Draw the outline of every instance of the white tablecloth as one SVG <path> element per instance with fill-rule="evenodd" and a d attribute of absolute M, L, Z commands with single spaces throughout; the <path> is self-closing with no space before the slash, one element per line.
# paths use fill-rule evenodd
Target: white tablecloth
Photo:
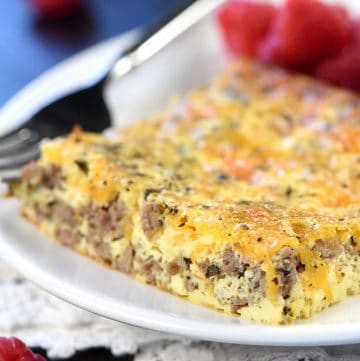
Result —
<path fill-rule="evenodd" d="M 343 361 L 360 360 L 360 345 L 323 348 L 283 348 L 255 347 L 196 341 L 138 328 L 122 324 L 102 318 L 68 304 L 52 296 L 25 280 L 0 261 L 0 336 L 15 336 L 20 338 L 32 347 L 40 347 L 46 349 L 49 357 L 65 358 L 73 355 L 76 351 L 94 347 L 102 347 L 109 348 L 114 355 L 129 354 L 134 354 L 136 361 L 243 361 Z"/>

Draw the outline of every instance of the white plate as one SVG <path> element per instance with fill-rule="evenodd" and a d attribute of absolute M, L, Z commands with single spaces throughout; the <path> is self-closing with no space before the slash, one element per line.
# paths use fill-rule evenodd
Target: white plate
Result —
<path fill-rule="evenodd" d="M 29 279 L 50 292 L 67 301 L 105 317 L 139 326 L 202 339 L 245 344 L 272 345 L 330 345 L 360 342 L 360 297 L 352 297 L 309 320 L 286 326 L 267 326 L 252 324 L 194 305 L 146 285 L 135 282 L 121 273 L 109 270 L 86 258 L 82 257 L 42 236 L 29 224 L 19 216 L 18 202 L 12 200 L 0 200 L 0 256 Z M 208 20 L 193 29 L 149 63 L 108 91 L 109 102 L 116 105 L 113 110 L 118 125 L 122 125 L 164 105 L 169 94 L 181 93 L 190 87 L 204 83 L 223 63 L 223 52 L 214 25 Z M 90 73 L 96 72 L 113 57 L 119 47 L 130 41 L 134 34 L 127 34 L 94 47 L 68 60 L 46 73 L 23 90 L 0 111 L 0 134 L 14 126 L 38 105 L 49 98 L 79 85 L 89 79 Z"/>

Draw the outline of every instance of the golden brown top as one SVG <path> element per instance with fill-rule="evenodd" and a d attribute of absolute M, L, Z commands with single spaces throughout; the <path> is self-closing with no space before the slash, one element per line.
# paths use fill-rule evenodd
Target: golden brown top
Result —
<path fill-rule="evenodd" d="M 231 66 L 207 87 L 192 92 L 182 99 L 174 101 L 167 110 L 147 121 L 140 122 L 127 129 L 117 131 L 111 140 L 101 136 L 76 132 L 66 138 L 49 142 L 44 146 L 41 163 L 62 164 L 67 181 L 74 193 L 71 202 L 78 203 L 97 202 L 106 203 L 121 193 L 134 194 L 134 204 L 145 197 L 176 207 L 178 211 L 168 222 L 177 228 L 186 214 L 186 225 L 178 228 L 178 242 L 184 242 L 184 233 L 188 232 L 186 239 L 195 242 L 199 234 L 211 234 L 212 244 L 193 246 L 193 252 L 201 254 L 221 247 L 225 241 L 231 243 L 243 252 L 261 260 L 276 252 L 284 245 L 296 246 L 306 259 L 306 247 L 301 251 L 303 243 L 309 245 L 317 239 L 339 238 L 345 242 L 349 231 L 360 236 L 360 98 L 353 94 L 333 88 L 303 76 L 289 75 L 281 70 L 268 68 L 243 60 Z"/>

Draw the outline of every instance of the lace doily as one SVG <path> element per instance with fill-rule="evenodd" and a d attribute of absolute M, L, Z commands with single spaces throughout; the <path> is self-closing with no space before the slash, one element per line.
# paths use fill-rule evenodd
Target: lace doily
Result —
<path fill-rule="evenodd" d="M 126 325 L 102 318 L 80 309 L 54 297 L 25 280 L 0 261 L 0 336 L 15 336 L 21 338 L 31 347 L 40 347 L 47 350 L 49 357 L 60 358 L 65 358 L 73 355 L 76 351 L 94 347 L 104 347 L 110 349 L 114 355 L 129 354 L 135 354 L 135 361 L 185 361 L 189 360 L 204 361 L 301 361 L 345 361 L 360 360 L 360 345 L 325 348 L 308 348 L 304 349 L 284 348 L 256 347 L 196 341 Z"/>

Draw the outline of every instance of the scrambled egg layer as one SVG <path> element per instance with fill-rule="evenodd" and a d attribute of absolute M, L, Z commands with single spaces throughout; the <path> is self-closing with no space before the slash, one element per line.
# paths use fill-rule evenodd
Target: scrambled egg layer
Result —
<path fill-rule="evenodd" d="M 70 207 L 81 239 L 74 248 L 99 260 L 98 243 L 89 242 L 93 223 L 82 219 L 82 208 L 90 206 L 105 209 L 115 200 L 125 205 L 126 216 L 119 218 L 123 228 L 121 236 L 114 237 L 111 228 L 101 240 L 109 246 L 112 260 L 120 259 L 131 246 L 131 273 L 137 278 L 204 305 L 249 319 L 269 323 L 285 323 L 300 318 L 307 318 L 360 289 L 359 255 L 360 227 L 359 223 L 360 195 L 360 100 L 358 96 L 326 85 L 300 75 L 290 75 L 279 69 L 267 68 L 248 61 L 234 63 L 206 87 L 191 92 L 183 98 L 173 100 L 167 110 L 125 129 L 116 130 L 107 136 L 86 133 L 76 130 L 67 137 L 44 143 L 37 167 L 58 166 L 61 170 L 61 185 L 53 187 L 31 186 L 28 181 L 13 185 L 14 193 L 24 201 L 24 214 L 54 238 L 59 220 L 49 216 L 39 217 L 39 209 L 59 200 Z M 224 255 L 227 249 L 242 259 L 228 272 Z M 152 205 L 149 210 L 157 216 L 149 220 L 142 207 L 147 203 Z M 290 250 L 295 256 L 280 256 L 283 249 Z M 185 260 L 186 265 L 172 265 L 178 259 Z M 151 280 L 144 269 L 144 261 L 148 266 Z M 257 273 L 260 281 L 254 282 Z"/>

